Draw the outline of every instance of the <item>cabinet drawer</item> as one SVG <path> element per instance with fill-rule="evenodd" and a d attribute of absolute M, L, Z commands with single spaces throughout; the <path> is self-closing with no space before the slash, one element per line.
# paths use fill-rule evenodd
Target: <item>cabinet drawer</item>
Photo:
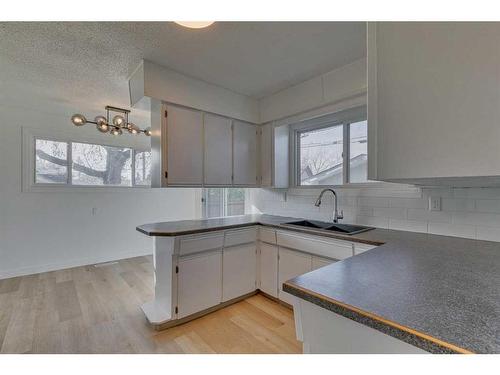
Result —
<path fill-rule="evenodd" d="M 242 244 L 254 242 L 256 241 L 257 231 L 255 227 L 250 228 L 230 231 L 225 232 L 224 246 L 227 247 Z"/>
<path fill-rule="evenodd" d="M 298 250 L 312 254 L 334 259 L 341 260 L 353 256 L 353 248 L 352 243 L 345 241 L 341 241 L 323 238 L 317 236 L 299 235 L 286 232 L 277 231 L 277 245 Z"/>
<path fill-rule="evenodd" d="M 276 244 L 276 231 L 271 229 L 263 228 L 259 228 L 259 237 L 260 241 L 272 244 Z"/>
<path fill-rule="evenodd" d="M 224 237 L 223 233 L 216 233 L 218 234 L 201 235 L 192 237 L 182 238 L 181 237 L 180 242 L 179 251 L 180 255 L 184 255 L 220 248 L 222 248 L 224 241 Z"/>

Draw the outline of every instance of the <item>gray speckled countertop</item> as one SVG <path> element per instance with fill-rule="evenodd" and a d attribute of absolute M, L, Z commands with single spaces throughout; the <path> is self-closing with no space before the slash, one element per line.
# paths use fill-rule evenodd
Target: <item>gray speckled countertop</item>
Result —
<path fill-rule="evenodd" d="M 282 224 L 295 219 L 266 215 L 248 215 L 239 217 L 191 221 L 182 221 L 142 225 L 136 229 L 150 236 L 177 236 L 259 224 L 267 226 L 377 245 L 377 248 L 297 277 L 284 283 L 284 289 L 288 292 L 325 308 L 431 352 L 439 353 L 450 352 L 500 353 L 500 243 L 392 230 L 376 229 L 353 236 L 287 227 Z"/>

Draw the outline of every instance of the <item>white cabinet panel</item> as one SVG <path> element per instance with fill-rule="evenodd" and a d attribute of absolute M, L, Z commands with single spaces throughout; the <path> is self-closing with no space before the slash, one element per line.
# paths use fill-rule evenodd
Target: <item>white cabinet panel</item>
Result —
<path fill-rule="evenodd" d="M 260 290 L 274 297 L 278 298 L 278 246 L 260 242 L 259 247 L 260 245 Z"/>
<path fill-rule="evenodd" d="M 262 179 L 261 182 L 261 186 L 265 186 L 267 187 L 272 186 L 272 181 L 273 149 L 272 145 L 273 141 L 272 136 L 272 123 L 268 123 L 260 127 L 261 134 L 260 137 L 260 167 Z"/>
<path fill-rule="evenodd" d="M 345 241 L 332 239 L 324 237 L 308 235 L 282 231 L 277 231 L 277 241 L 278 245 L 303 251 L 309 253 L 334 259 L 341 260 L 353 256 L 353 247 L 352 243 Z"/>
<path fill-rule="evenodd" d="M 335 262 L 335 260 L 321 257 L 313 256 L 312 259 L 312 270 L 315 270 L 323 267 L 333 263 Z"/>
<path fill-rule="evenodd" d="M 272 244 L 276 244 L 276 232 L 274 229 L 270 229 L 261 227 L 259 229 L 259 237 L 260 241 L 266 242 Z"/>
<path fill-rule="evenodd" d="M 226 248 L 223 251 L 223 301 L 227 301 L 251 292 L 256 289 L 256 268 L 257 264 L 256 253 L 256 246 L 254 242 L 250 244 L 242 245 Z"/>
<path fill-rule="evenodd" d="M 204 121 L 205 147 L 205 160 L 204 164 L 205 172 L 204 182 L 208 185 L 231 185 L 232 181 L 232 120 L 227 118 L 210 114 L 204 114 Z"/>
<path fill-rule="evenodd" d="M 238 121 L 234 121 L 233 126 L 233 172 L 234 178 L 233 183 L 236 185 L 256 185 L 258 181 L 257 180 L 257 135 L 258 128 L 254 125 Z"/>
<path fill-rule="evenodd" d="M 243 244 L 251 243 L 255 243 L 257 235 L 257 227 L 252 227 L 248 228 L 229 231 L 225 232 L 224 246 L 226 247 Z"/>
<path fill-rule="evenodd" d="M 306 254 L 296 251 L 279 247 L 279 274 L 278 278 L 279 286 L 279 299 L 289 304 L 292 304 L 293 300 L 291 295 L 282 291 L 282 286 L 284 282 L 295 277 L 308 272 L 311 271 L 312 263 L 311 255 Z"/>
<path fill-rule="evenodd" d="M 216 305 L 220 303 L 222 299 L 222 251 L 213 252 L 200 254 L 179 259 L 178 265 L 179 269 L 178 278 L 178 318 L 182 318 Z"/>
<path fill-rule="evenodd" d="M 498 160 L 500 147 L 500 128 L 497 123 L 500 113 L 500 27 L 499 23 L 453 22 L 379 22 L 368 27 L 368 94 L 370 104 L 368 108 L 368 122 L 373 133 L 368 136 L 370 150 L 376 151 L 369 155 L 371 176 L 380 180 L 407 182 L 427 185 L 482 186 L 498 183 L 500 174 L 500 164 L 491 160 Z"/>
<path fill-rule="evenodd" d="M 223 233 L 218 233 L 212 234 L 190 236 L 184 237 L 180 239 L 179 244 L 179 251 L 180 255 L 185 255 L 215 249 L 222 248 L 224 240 L 224 236 Z"/>
<path fill-rule="evenodd" d="M 199 111 L 168 105 L 167 108 L 168 113 L 166 122 L 167 124 L 167 166 L 168 176 L 167 180 L 169 185 L 201 185 L 203 181 L 203 130 L 202 113 Z"/>

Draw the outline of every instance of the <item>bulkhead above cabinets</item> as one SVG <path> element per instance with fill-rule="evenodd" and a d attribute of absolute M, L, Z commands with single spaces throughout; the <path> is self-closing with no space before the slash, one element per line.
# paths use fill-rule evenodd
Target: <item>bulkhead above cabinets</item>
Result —
<path fill-rule="evenodd" d="M 261 162 L 260 149 L 262 132 L 261 126 L 235 119 L 181 106 L 165 103 L 152 99 L 151 106 L 152 141 L 153 159 L 152 172 L 155 176 L 152 180 L 152 187 L 229 187 L 233 186 L 244 187 L 257 187 L 261 185 Z M 271 140 L 265 140 L 266 145 Z"/>

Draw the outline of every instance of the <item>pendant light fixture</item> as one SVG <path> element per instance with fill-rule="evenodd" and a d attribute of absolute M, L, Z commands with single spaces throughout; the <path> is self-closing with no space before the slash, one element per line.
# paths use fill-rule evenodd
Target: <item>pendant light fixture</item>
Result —
<path fill-rule="evenodd" d="M 147 136 L 151 136 L 151 129 L 147 128 L 143 130 L 128 120 L 130 110 L 111 106 L 105 106 L 106 116 L 99 115 L 95 117 L 94 121 L 87 120 L 84 115 L 78 114 L 74 114 L 71 118 L 71 122 L 76 126 L 82 126 L 88 123 L 95 124 L 98 131 L 105 133 L 109 133 L 113 135 L 122 135 L 124 130 L 133 135 L 143 133 Z M 110 112 L 119 113 L 110 118 Z"/>
<path fill-rule="evenodd" d="M 176 23 L 180 25 L 188 28 L 197 29 L 205 28 L 213 24 L 215 22 L 213 21 L 173 21 Z"/>

